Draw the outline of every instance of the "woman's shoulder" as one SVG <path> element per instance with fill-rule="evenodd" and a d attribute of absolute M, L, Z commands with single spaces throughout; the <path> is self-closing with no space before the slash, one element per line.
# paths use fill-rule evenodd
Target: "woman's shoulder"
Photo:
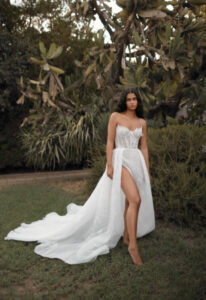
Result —
<path fill-rule="evenodd" d="M 142 118 L 138 118 L 142 124 L 146 124 L 146 120 Z"/>
<path fill-rule="evenodd" d="M 115 119 L 117 119 L 120 115 L 120 113 L 118 112 L 112 112 L 110 118 Z"/>
<path fill-rule="evenodd" d="M 116 112 L 112 112 L 111 115 L 112 116 L 122 115 L 121 114 L 121 113 L 114 111 Z"/>
<path fill-rule="evenodd" d="M 146 127 L 147 125 L 147 123 L 145 119 L 141 118 L 139 118 L 139 119 L 141 126 Z"/>

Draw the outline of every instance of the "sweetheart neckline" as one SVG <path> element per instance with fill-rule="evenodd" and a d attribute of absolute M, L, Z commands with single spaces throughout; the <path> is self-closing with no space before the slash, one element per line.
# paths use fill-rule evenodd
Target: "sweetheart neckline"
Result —
<path fill-rule="evenodd" d="M 117 124 L 117 128 L 118 126 L 121 127 L 128 129 L 126 130 L 133 132 L 139 129 L 142 129 L 142 126 L 140 127 L 135 128 L 134 130 L 130 130 L 128 127 Z"/>

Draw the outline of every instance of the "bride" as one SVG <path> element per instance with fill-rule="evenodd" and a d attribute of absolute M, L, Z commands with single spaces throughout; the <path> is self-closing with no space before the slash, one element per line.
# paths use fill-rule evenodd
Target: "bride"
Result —
<path fill-rule="evenodd" d="M 49 213 L 41 220 L 34 221 L 30 224 L 23 223 L 17 228 L 9 232 L 4 240 L 36 241 L 39 243 L 34 250 L 36 254 L 46 257 L 60 259 L 69 264 L 76 264 L 92 262 L 100 255 L 109 253 L 109 249 L 114 248 L 122 236 L 132 260 L 135 265 L 142 265 L 143 263 L 138 248 L 137 239 L 149 233 L 155 229 L 155 216 L 150 182 L 149 159 L 147 144 L 147 127 L 146 122 L 143 118 L 143 111 L 141 99 L 136 89 L 128 89 L 123 92 L 118 108 L 111 115 L 108 125 L 108 133 L 106 149 L 107 162 L 104 173 L 99 180 L 95 188 L 83 206 L 70 203 L 67 207 L 67 215 L 61 216 L 54 212 Z"/>

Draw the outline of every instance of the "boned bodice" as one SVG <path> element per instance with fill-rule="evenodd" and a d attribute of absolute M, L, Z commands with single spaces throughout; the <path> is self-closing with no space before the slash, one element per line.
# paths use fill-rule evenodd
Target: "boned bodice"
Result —
<path fill-rule="evenodd" d="M 143 136 L 142 129 L 142 127 L 138 128 L 134 129 L 136 130 L 131 130 L 124 126 L 118 125 L 117 124 L 116 129 L 115 144 L 115 148 L 138 148 L 139 141 L 141 136 Z"/>

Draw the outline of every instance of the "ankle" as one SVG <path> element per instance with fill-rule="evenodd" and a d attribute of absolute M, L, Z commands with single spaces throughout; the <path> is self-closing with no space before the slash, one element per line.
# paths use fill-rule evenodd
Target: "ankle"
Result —
<path fill-rule="evenodd" d="M 138 249 L 137 243 L 136 242 L 134 243 L 135 242 L 130 242 L 129 245 L 129 247 L 127 248 L 132 249 Z"/>

